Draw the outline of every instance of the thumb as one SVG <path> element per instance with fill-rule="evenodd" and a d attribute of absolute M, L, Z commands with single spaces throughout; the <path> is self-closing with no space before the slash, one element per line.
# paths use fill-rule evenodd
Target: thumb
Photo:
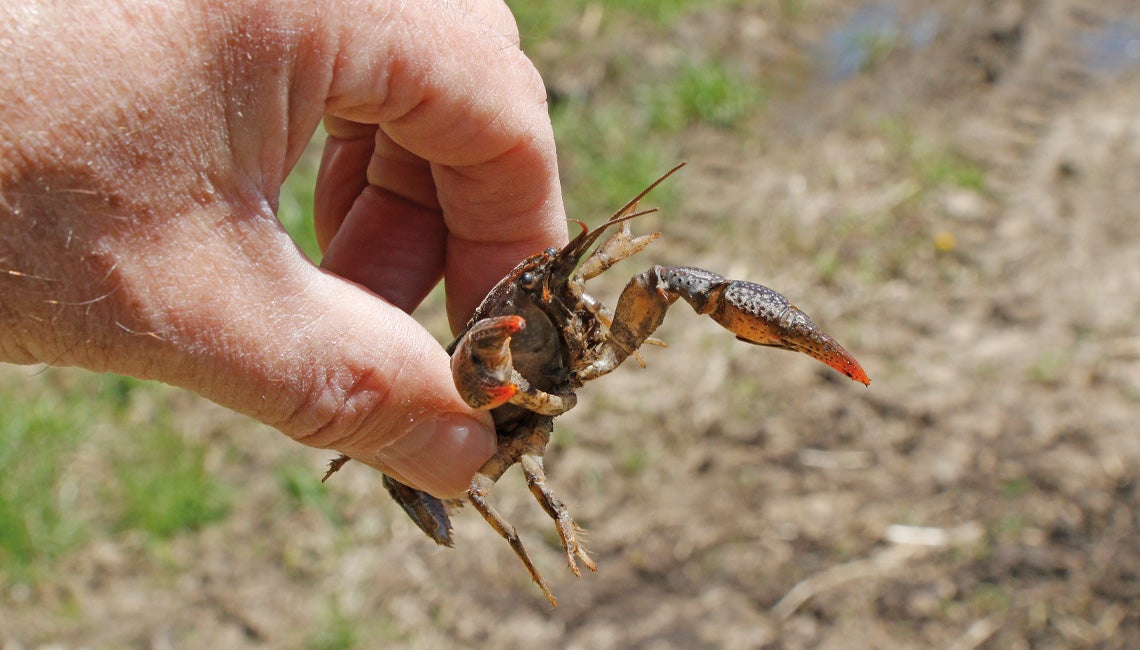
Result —
<path fill-rule="evenodd" d="M 113 276 L 119 281 L 114 303 L 132 305 L 114 316 L 122 331 L 135 335 L 129 347 L 143 349 L 129 355 L 124 368 L 107 368 L 179 385 L 272 426 L 308 446 L 335 449 L 425 491 L 445 498 L 465 491 L 472 475 L 494 451 L 495 440 L 489 415 L 466 406 L 453 385 L 448 356 L 437 341 L 411 317 L 360 286 L 314 267 L 297 249 L 269 212 L 252 218 L 234 219 L 225 228 L 194 227 L 195 218 L 168 223 L 167 241 L 180 241 L 176 255 L 161 256 L 151 246 L 148 257 L 121 253 Z"/>
<path fill-rule="evenodd" d="M 411 317 L 364 289 L 330 274 L 319 273 L 289 319 L 283 322 L 287 330 L 305 323 L 307 332 L 269 331 L 256 345 L 267 355 L 263 363 L 271 386 L 276 376 L 285 379 L 286 391 L 275 413 L 264 420 L 305 445 L 337 450 L 413 486 L 444 498 L 465 492 L 473 475 L 495 451 L 494 428 L 487 413 L 471 409 L 458 395 L 450 371 L 450 359 L 438 342 Z M 282 354 L 281 345 L 291 345 L 294 351 Z"/>

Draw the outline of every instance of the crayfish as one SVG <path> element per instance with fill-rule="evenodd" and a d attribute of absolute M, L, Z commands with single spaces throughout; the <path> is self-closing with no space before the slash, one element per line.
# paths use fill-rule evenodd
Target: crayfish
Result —
<path fill-rule="evenodd" d="M 663 175 L 594 230 L 577 220 L 583 231 L 561 250 L 550 248 L 522 261 L 491 290 L 449 349 L 455 386 L 466 402 L 474 408 L 491 410 L 498 439 L 497 453 L 474 475 L 465 499 L 505 538 L 552 605 L 557 602 L 528 554 L 515 528 L 486 500 L 494 483 L 515 463 L 520 463 L 531 492 L 555 523 L 570 570 L 580 576 L 579 563 L 594 571 L 598 569 L 583 544 L 584 531 L 575 524 L 562 500 L 547 486 L 542 457 L 553 430 L 553 419 L 576 405 L 575 389 L 614 370 L 631 355 L 642 362 L 638 350 L 643 343 L 661 343 L 650 338 L 675 300 L 684 299 L 698 314 L 707 314 L 743 342 L 804 352 L 857 381 L 868 385 L 870 380 L 860 365 L 842 346 L 812 322 L 808 316 L 776 291 L 752 282 L 730 280 L 708 270 L 692 267 L 654 266 L 630 279 L 612 310 L 585 292 L 585 283 L 648 246 L 660 233 L 632 236 L 629 221 L 654 210 L 636 211 L 640 200 L 682 165 Z M 447 503 L 384 475 L 383 485 L 417 525 L 437 544 L 453 546 Z M 326 478 L 348 459 L 343 456 L 333 461 Z M 620 227 L 591 251 L 591 247 L 614 225 Z"/>

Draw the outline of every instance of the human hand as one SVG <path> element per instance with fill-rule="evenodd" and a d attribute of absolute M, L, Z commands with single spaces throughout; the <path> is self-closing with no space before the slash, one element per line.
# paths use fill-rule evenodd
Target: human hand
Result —
<path fill-rule="evenodd" d="M 452 383 L 447 354 L 408 314 L 443 276 L 452 327 L 462 324 L 488 289 L 523 257 L 567 238 L 542 80 L 519 49 L 513 19 L 499 0 L 452 3 L 436 0 L 309 3 L 296 1 L 151 3 L 146 1 L 35 3 L 4 1 L 0 6 L 0 40 L 8 51 L 0 67 L 0 361 L 78 366 L 154 379 L 184 387 L 275 427 L 305 444 L 338 450 L 439 497 L 457 494 L 495 447 L 490 417 L 463 404 Z M 322 118 L 329 134 L 316 191 L 315 226 L 325 255 L 321 270 L 299 252 L 274 218 L 279 187 Z"/>

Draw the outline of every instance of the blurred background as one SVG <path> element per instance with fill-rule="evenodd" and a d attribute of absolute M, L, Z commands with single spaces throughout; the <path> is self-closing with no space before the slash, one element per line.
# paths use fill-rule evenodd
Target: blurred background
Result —
<path fill-rule="evenodd" d="M 590 534 L 600 573 L 576 579 L 566 570 L 553 528 L 514 468 L 500 482 L 491 500 L 518 528 L 561 604 L 552 610 L 503 541 L 470 509 L 456 514 L 457 548 L 437 548 L 388 500 L 375 473 L 351 464 L 325 486 L 319 482 L 330 454 L 310 449 L 182 391 L 126 378 L 36 367 L 0 366 L 0 648 L 435 648 L 452 646 L 606 648 L 1124 648 L 1140 646 L 1140 122 L 1140 7 L 1130 0 L 881 0 L 625 0 L 514 3 L 525 49 L 547 79 L 570 215 L 595 224 L 681 159 L 689 164 L 644 202 L 663 208 L 636 227 L 665 233 L 654 246 L 590 284 L 611 305 L 625 280 L 651 263 L 698 265 L 777 288 L 858 356 L 874 381 L 865 389 L 804 356 L 746 346 L 680 306 L 659 332 L 670 348 L 645 350 L 648 370 L 633 363 L 581 390 L 579 407 L 559 420 L 546 460 L 551 483 Z M 309 221 L 319 136 L 283 191 L 280 218 L 306 252 L 316 257 Z M 438 290 L 418 313 L 443 343 L 449 339 Z"/>

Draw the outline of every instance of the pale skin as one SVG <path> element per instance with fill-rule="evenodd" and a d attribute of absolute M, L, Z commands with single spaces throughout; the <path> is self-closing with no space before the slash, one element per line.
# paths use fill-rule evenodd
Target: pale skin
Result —
<path fill-rule="evenodd" d="M 408 314 L 441 279 L 446 280 L 448 316 L 458 330 L 490 287 L 525 256 L 567 240 L 554 145 L 541 78 L 519 48 L 514 19 L 498 0 L 374 0 L 358 2 L 125 0 L 57 3 L 0 0 L 0 266 L 0 362 L 66 365 L 153 379 L 183 387 L 272 426 L 305 445 L 337 450 L 440 498 L 458 495 L 496 448 L 490 418 L 461 401 L 440 344 Z M 329 134 L 316 189 L 315 228 L 325 257 L 315 268 L 295 247 L 275 218 L 278 189 L 322 119 Z"/>

